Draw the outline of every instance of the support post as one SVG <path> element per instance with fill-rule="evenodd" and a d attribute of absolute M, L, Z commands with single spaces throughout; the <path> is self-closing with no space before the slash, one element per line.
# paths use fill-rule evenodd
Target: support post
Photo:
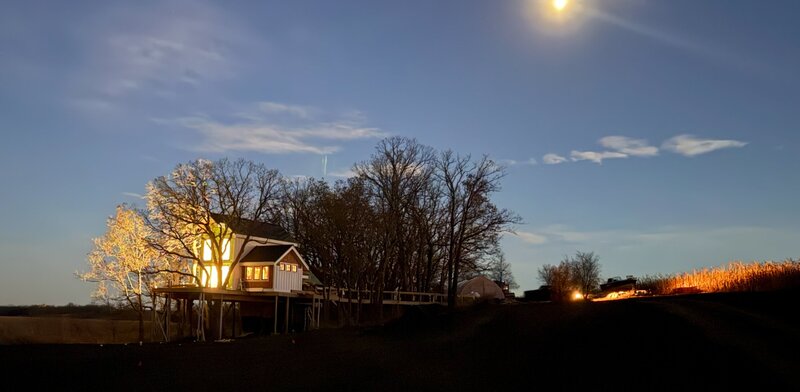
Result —
<path fill-rule="evenodd" d="M 220 295 L 219 316 L 219 328 L 218 339 L 222 341 L 223 333 L 223 320 L 224 316 L 223 311 L 224 299 L 224 295 Z"/>
<path fill-rule="evenodd" d="M 231 337 L 234 338 L 236 337 L 236 311 L 237 309 L 236 302 L 232 302 L 232 328 Z"/>
<path fill-rule="evenodd" d="M 273 334 L 277 334 L 277 324 L 278 308 L 278 304 L 279 296 L 276 294 L 274 298 L 275 301 L 274 304 L 273 330 Z"/>
<path fill-rule="evenodd" d="M 171 296 L 168 294 L 166 294 L 165 299 L 165 338 L 166 342 L 170 341 L 170 329 L 171 307 Z"/>
<path fill-rule="evenodd" d="M 285 313 L 284 328 L 284 333 L 288 334 L 289 332 L 289 320 L 290 302 L 290 298 L 286 297 Z"/>

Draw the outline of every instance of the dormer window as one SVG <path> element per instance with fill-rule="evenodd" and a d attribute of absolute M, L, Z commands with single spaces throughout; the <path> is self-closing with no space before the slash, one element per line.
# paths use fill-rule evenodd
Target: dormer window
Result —
<path fill-rule="evenodd" d="M 202 256 L 204 261 L 211 261 L 213 253 L 212 248 L 211 240 L 207 238 L 204 242 Z M 222 239 L 222 260 L 226 261 L 230 260 L 230 239 Z"/>

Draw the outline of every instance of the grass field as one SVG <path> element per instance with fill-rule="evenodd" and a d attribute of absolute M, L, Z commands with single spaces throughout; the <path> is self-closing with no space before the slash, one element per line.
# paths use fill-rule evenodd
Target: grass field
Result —
<path fill-rule="evenodd" d="M 733 293 L 644 298 L 596 303 L 538 303 L 475 307 L 452 312 L 436 307 L 420 308 L 383 327 L 330 329 L 288 336 L 242 339 L 227 343 L 184 343 L 126 345 L 17 345 L 0 347 L 1 370 L 8 381 L 12 375 L 36 389 L 55 379 L 66 389 L 153 390 L 237 390 L 241 389 L 276 390 L 534 390 L 555 386 L 559 390 L 664 390 L 677 391 L 711 389 L 797 390 L 800 386 L 800 315 L 797 309 L 800 291 Z"/>
<path fill-rule="evenodd" d="M 764 291 L 800 288 L 800 261 L 790 259 L 779 262 L 772 261 L 747 263 L 739 262 L 732 262 L 727 265 L 671 275 L 664 275 L 646 276 L 638 280 L 636 288 L 646 290 L 652 294 L 663 295 L 686 289 L 694 289 L 704 292 Z"/>

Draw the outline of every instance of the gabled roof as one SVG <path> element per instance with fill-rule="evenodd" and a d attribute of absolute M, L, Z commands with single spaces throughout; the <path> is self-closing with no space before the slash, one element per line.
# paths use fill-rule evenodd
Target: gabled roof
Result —
<path fill-rule="evenodd" d="M 256 246 L 246 255 L 242 258 L 241 262 L 275 262 L 289 250 L 293 246 L 289 245 L 277 245 L 275 246 Z"/>
<path fill-rule="evenodd" d="M 297 250 L 295 246 L 291 245 L 263 245 L 255 247 L 247 254 L 242 258 L 241 262 L 279 262 L 283 257 L 291 252 L 293 252 L 302 265 L 305 271 L 310 271 L 310 268 Z"/>
<path fill-rule="evenodd" d="M 280 226 L 275 224 L 264 222 L 259 222 L 242 218 L 237 218 L 221 214 L 212 213 L 211 216 L 216 222 L 225 224 L 232 229 L 235 234 L 245 235 L 295 243 L 294 239 Z"/>

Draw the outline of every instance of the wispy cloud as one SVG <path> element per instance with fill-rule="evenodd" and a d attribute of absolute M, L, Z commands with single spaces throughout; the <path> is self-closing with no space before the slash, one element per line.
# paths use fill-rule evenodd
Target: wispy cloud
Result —
<path fill-rule="evenodd" d="M 552 153 L 548 153 L 543 156 L 542 161 L 546 164 L 551 165 L 563 163 L 568 162 L 568 159 L 562 156 Z"/>
<path fill-rule="evenodd" d="M 657 156 L 659 151 L 657 147 L 651 146 L 644 139 L 635 139 L 623 136 L 607 136 L 600 139 L 598 142 L 601 146 L 614 151 L 631 156 L 642 157 Z"/>
<path fill-rule="evenodd" d="M 245 24 L 228 14 L 224 9 L 202 1 L 189 4 L 179 0 L 172 2 L 149 4 L 130 3 L 112 4 L 97 8 L 95 17 L 78 31 L 83 46 L 76 52 L 83 54 L 78 71 L 72 74 L 70 80 L 72 100 L 97 100 L 115 103 L 122 107 L 141 104 L 140 98 L 173 98 L 195 92 L 199 88 L 212 82 L 234 78 L 252 62 L 254 56 L 269 47 L 247 29 Z M 95 112 L 96 107 L 83 107 L 84 111 Z"/>
<path fill-rule="evenodd" d="M 745 146 L 749 143 L 735 140 L 711 139 L 703 139 L 690 135 L 684 134 L 672 138 L 664 142 L 662 147 L 667 150 L 675 153 L 690 157 L 707 153 L 721 149 L 732 148 L 740 148 Z"/>
<path fill-rule="evenodd" d="M 205 152 L 251 151 L 270 154 L 299 153 L 330 154 L 338 151 L 342 148 L 337 142 L 383 137 L 389 135 L 377 128 L 365 126 L 358 122 L 347 119 L 335 119 L 328 121 L 319 121 L 309 116 L 314 108 L 305 108 L 301 110 L 299 106 L 293 106 L 270 102 L 268 106 L 273 112 L 290 113 L 297 114 L 301 121 L 282 123 L 267 116 L 249 116 L 243 122 L 238 114 L 236 120 L 227 122 L 203 116 L 184 117 L 173 120 L 155 120 L 160 123 L 175 124 L 196 131 L 201 137 L 200 142 L 190 148 Z"/>
<path fill-rule="evenodd" d="M 603 151 L 590 151 L 572 150 L 570 154 L 570 160 L 574 162 L 583 161 L 589 161 L 600 164 L 607 159 L 618 159 L 632 157 L 653 157 L 659 154 L 659 148 L 651 145 L 644 139 L 637 139 L 624 136 L 607 136 L 598 140 L 598 144 L 607 149 Z M 689 157 L 727 148 L 738 148 L 746 146 L 746 142 L 734 140 L 704 139 L 685 134 L 673 137 L 663 143 L 662 148 L 669 151 Z M 543 157 L 543 163 L 548 164 L 558 164 L 567 162 L 566 158 L 550 152 Z"/>
<path fill-rule="evenodd" d="M 328 173 L 329 176 L 334 177 L 345 178 L 349 178 L 357 176 L 357 173 L 351 169 L 345 169 L 341 170 L 335 170 Z"/>
<path fill-rule="evenodd" d="M 524 242 L 535 245 L 540 245 L 548 242 L 547 237 L 536 233 L 522 231 L 518 231 L 513 234 Z"/>
<path fill-rule="evenodd" d="M 501 164 L 508 166 L 522 166 L 526 165 L 531 166 L 539 164 L 535 158 L 529 158 L 528 160 L 518 161 L 520 160 L 508 159 L 502 159 L 498 161 Z"/>
<path fill-rule="evenodd" d="M 130 192 L 122 192 L 122 195 L 134 198 L 140 199 L 144 199 L 145 197 L 142 195 L 138 193 Z"/>
<path fill-rule="evenodd" d="M 314 110 L 313 108 L 305 106 L 293 105 L 275 102 L 271 102 L 265 101 L 258 104 L 259 108 L 266 113 L 275 114 L 287 114 L 301 118 L 309 118 Z"/>
<path fill-rule="evenodd" d="M 623 153 L 618 152 L 606 151 L 601 152 L 587 151 L 582 151 L 572 150 L 570 156 L 572 161 L 583 161 L 585 160 L 594 162 L 598 164 L 602 164 L 602 160 L 609 159 L 628 158 L 628 155 Z"/>

